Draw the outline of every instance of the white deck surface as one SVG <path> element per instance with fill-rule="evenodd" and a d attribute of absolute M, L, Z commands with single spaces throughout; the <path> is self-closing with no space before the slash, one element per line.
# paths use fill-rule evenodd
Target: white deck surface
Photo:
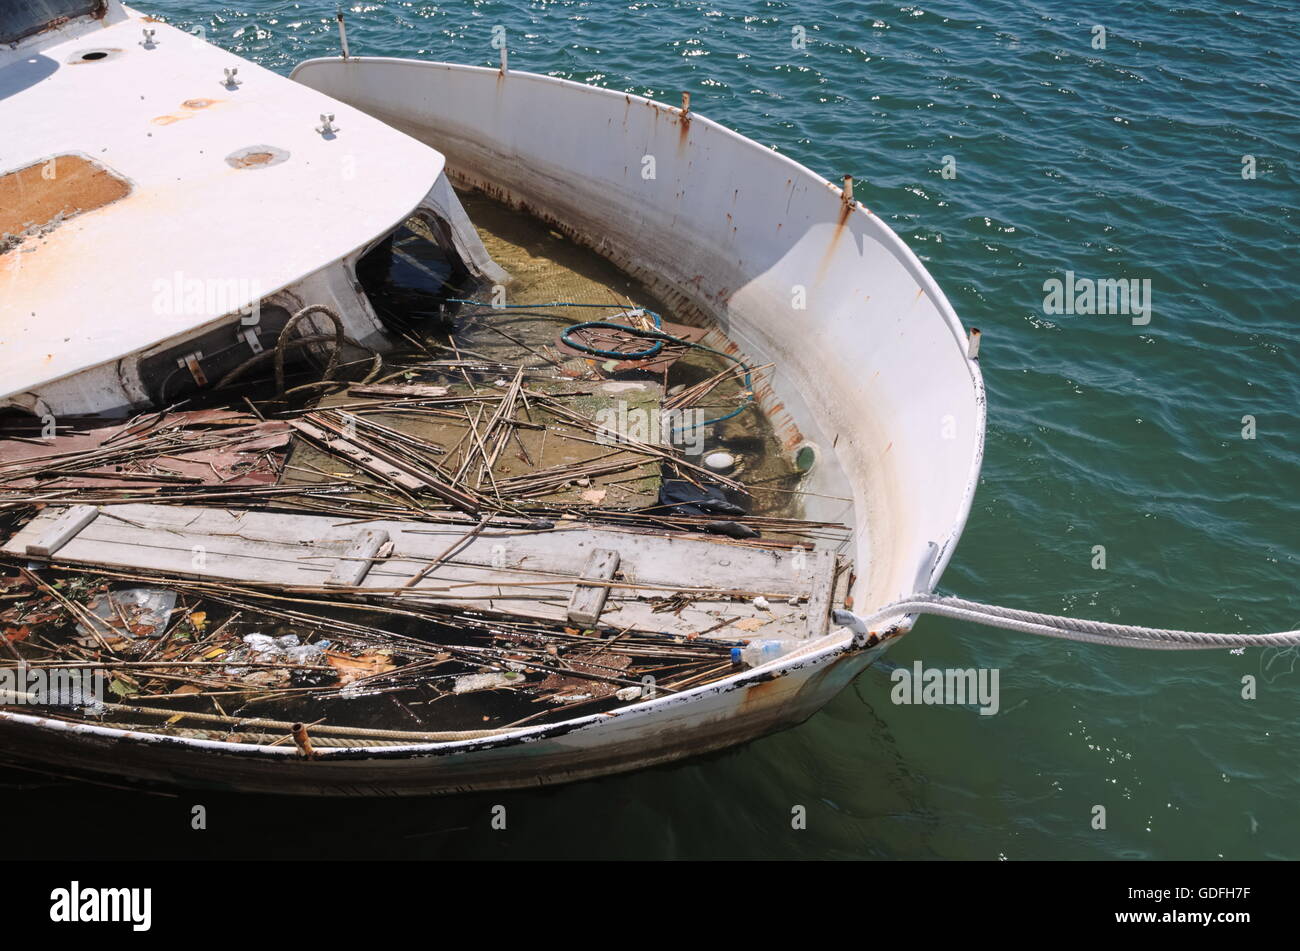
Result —
<path fill-rule="evenodd" d="M 0 69 L 0 175 L 61 154 L 82 153 L 134 184 L 131 194 L 116 203 L 71 218 L 46 236 L 0 256 L 0 397 L 35 389 L 39 385 L 122 357 L 155 343 L 205 326 L 246 302 L 211 312 L 205 305 L 159 306 L 159 281 L 243 282 L 255 299 L 286 287 L 389 230 L 415 208 L 443 170 L 441 154 L 355 109 L 160 23 L 147 23 L 135 13 L 128 20 L 46 47 Z M 251 146 L 270 146 L 290 152 L 288 162 L 255 170 L 231 168 L 225 156 Z M 316 132 L 320 114 L 333 112 L 338 133 L 331 141 Z M 121 51 L 97 62 L 79 62 L 81 52 L 94 49 Z M 242 84 L 233 90 L 224 85 L 224 68 L 236 67 Z M 157 30 L 153 50 L 141 46 L 143 26 Z M 186 108 L 185 101 L 212 100 L 206 108 Z"/>

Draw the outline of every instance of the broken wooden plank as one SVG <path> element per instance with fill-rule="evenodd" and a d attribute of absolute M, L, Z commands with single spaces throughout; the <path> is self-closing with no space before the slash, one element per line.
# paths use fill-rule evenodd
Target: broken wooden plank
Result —
<path fill-rule="evenodd" d="M 814 638 L 822 636 L 828 629 L 837 573 L 837 559 L 834 552 L 827 550 L 809 552 L 806 558 L 812 563 L 810 573 L 811 589 L 806 610 L 808 622 L 807 637 Z"/>
<path fill-rule="evenodd" d="M 478 501 L 472 496 L 442 481 L 426 468 L 417 468 L 357 433 L 348 432 L 317 416 L 310 419 L 291 420 L 289 425 L 328 451 L 342 456 L 364 470 L 411 492 L 430 491 L 449 504 L 468 513 L 477 515 L 480 509 Z"/>
<path fill-rule="evenodd" d="M 610 592 L 609 585 L 587 585 L 577 584 L 567 606 L 567 617 L 572 623 L 585 627 L 592 627 L 598 622 Z M 612 581 L 620 561 L 620 554 L 617 550 L 596 548 L 592 551 L 581 573 L 581 579 L 589 581 Z"/>
<path fill-rule="evenodd" d="M 299 591 L 328 590 L 383 603 L 414 602 L 451 611 L 464 608 L 569 625 L 569 607 L 576 585 L 608 591 L 597 621 L 600 627 L 730 640 L 755 636 L 751 622 L 762 621 L 762 636 L 804 638 L 818 620 L 809 621 L 815 573 L 822 571 L 821 557 L 784 549 L 769 549 L 694 536 L 578 524 L 531 530 L 526 527 L 389 520 L 341 522 L 335 517 L 183 505 L 138 503 L 114 505 L 59 550 L 57 563 L 183 577 L 217 585 L 246 583 Z M 386 531 L 393 548 L 353 586 L 325 582 L 365 528 Z M 62 511 L 52 508 L 36 516 L 3 546 L 4 552 L 22 557 Z M 584 577 L 593 550 L 618 551 L 617 580 Z M 196 546 L 205 552 L 200 563 L 190 557 Z M 761 594 L 769 603 L 765 610 L 753 602 Z M 431 564 L 437 568 L 407 584 Z M 838 585 L 833 600 L 843 601 Z"/>
<path fill-rule="evenodd" d="M 291 420 L 290 425 L 297 431 L 330 452 L 342 456 L 362 470 L 409 492 L 419 492 L 425 487 L 425 482 L 398 467 L 385 462 L 359 446 L 325 429 L 303 420 Z"/>
<path fill-rule="evenodd" d="M 49 558 L 73 538 L 99 515 L 99 508 L 89 505 L 76 505 L 63 510 L 54 520 L 43 527 L 38 537 L 25 545 L 25 554 L 34 557 Z"/>
<path fill-rule="evenodd" d="M 359 532 L 340 559 L 327 579 L 325 584 L 352 586 L 359 584 L 369 571 L 379 550 L 390 538 L 389 533 L 381 529 L 366 529 Z"/>

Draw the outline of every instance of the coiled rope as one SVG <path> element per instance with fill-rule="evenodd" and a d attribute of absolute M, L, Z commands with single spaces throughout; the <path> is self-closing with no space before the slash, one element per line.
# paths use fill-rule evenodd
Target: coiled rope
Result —
<path fill-rule="evenodd" d="M 753 403 L 753 389 L 750 368 L 745 362 L 730 354 L 662 331 L 663 322 L 659 314 L 645 308 L 636 308 L 630 311 L 617 305 L 554 301 L 543 303 L 521 304 L 488 304 L 468 299 L 448 298 L 446 302 L 472 306 L 489 310 L 536 310 L 554 308 L 596 308 L 621 311 L 625 315 L 644 313 L 652 318 L 655 330 L 648 330 L 625 324 L 602 320 L 580 322 L 566 327 L 560 334 L 561 341 L 574 350 L 603 358 L 625 360 L 641 360 L 652 359 L 662 351 L 666 342 L 704 351 L 731 360 L 744 370 L 742 401 L 738 407 L 725 415 L 695 423 L 672 428 L 674 433 L 700 428 L 734 418 Z M 646 349 L 631 351 L 615 351 L 598 348 L 573 338 L 574 333 L 601 329 L 614 330 L 652 341 Z"/>
<path fill-rule="evenodd" d="M 904 614 L 929 614 L 1014 631 L 1067 640 L 1149 650 L 1177 650 L 1239 648 L 1248 646 L 1283 647 L 1300 645 L 1300 630 L 1261 634 L 1230 634 L 1162 629 L 1066 617 L 985 604 L 954 597 L 915 594 L 907 598 L 890 604 L 867 616 L 859 616 L 848 611 L 838 610 L 833 613 L 836 623 L 851 628 L 860 647 L 876 633 L 872 627 L 889 618 Z"/>
<path fill-rule="evenodd" d="M 311 389 L 346 386 L 348 382 L 335 380 L 334 375 L 338 368 L 343 346 L 347 344 L 372 354 L 372 365 L 362 382 L 369 383 L 377 377 L 383 365 L 382 356 L 378 351 L 359 342 L 347 335 L 342 321 L 336 313 L 324 305 L 311 304 L 294 313 L 282 328 L 273 348 L 259 353 L 232 369 L 217 383 L 215 389 L 223 389 L 233 384 L 249 371 L 267 360 L 274 360 L 276 399 L 283 399 L 292 394 Z M 327 341 L 332 344 L 329 361 L 320 380 L 285 390 L 284 358 L 287 351 Z M 291 338 L 292 331 L 298 323 L 314 313 L 321 313 L 333 323 L 334 334 L 312 334 Z"/>

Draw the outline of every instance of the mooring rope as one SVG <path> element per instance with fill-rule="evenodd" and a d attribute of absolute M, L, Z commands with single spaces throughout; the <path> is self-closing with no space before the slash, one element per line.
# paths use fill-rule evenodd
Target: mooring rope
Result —
<path fill-rule="evenodd" d="M 1153 628 L 1066 617 L 985 604 L 958 598 L 924 594 L 915 594 L 907 598 L 890 604 L 867 616 L 860 616 L 848 611 L 835 610 L 834 622 L 850 628 L 861 642 L 880 632 L 872 629 L 874 625 L 901 614 L 929 614 L 1019 632 L 1075 641 L 1141 649 L 1172 650 L 1238 648 L 1249 646 L 1283 647 L 1300 645 L 1300 630 L 1261 634 L 1230 634 Z"/>

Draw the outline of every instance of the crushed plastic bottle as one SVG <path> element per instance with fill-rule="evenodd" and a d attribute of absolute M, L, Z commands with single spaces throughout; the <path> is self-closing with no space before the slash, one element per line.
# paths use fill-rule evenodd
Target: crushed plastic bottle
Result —
<path fill-rule="evenodd" d="M 270 663 L 278 661 L 307 666 L 325 664 L 325 651 L 331 642 L 324 640 L 309 644 L 302 644 L 298 636 L 293 634 L 285 635 L 277 638 L 259 633 L 251 633 L 243 637 L 243 646 L 232 651 L 224 658 L 233 665 L 227 668 L 228 673 L 238 676 L 248 673 L 248 668 L 237 666 L 242 662 Z"/>
<path fill-rule="evenodd" d="M 796 647 L 798 642 L 792 639 L 782 638 L 754 638 L 744 648 L 734 647 L 731 652 L 732 662 L 736 664 L 743 663 L 751 667 L 761 666 L 788 653 Z"/>

